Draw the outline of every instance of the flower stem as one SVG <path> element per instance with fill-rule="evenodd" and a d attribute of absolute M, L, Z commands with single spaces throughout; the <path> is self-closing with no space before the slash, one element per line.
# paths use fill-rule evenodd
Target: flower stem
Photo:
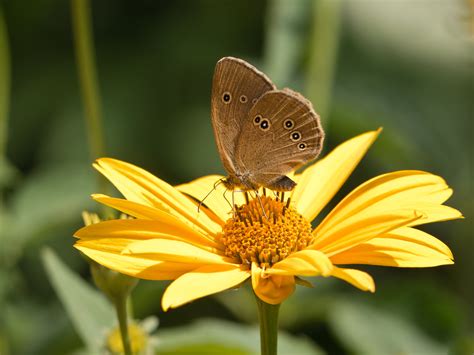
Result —
<path fill-rule="evenodd" d="M 105 147 L 102 124 L 101 102 L 99 92 L 92 32 L 91 17 L 90 0 L 71 0 L 71 4 L 72 22 L 74 37 L 77 64 L 83 102 L 85 110 L 85 115 L 91 158 L 96 159 L 105 155 Z M 100 176 L 99 186 L 105 191 L 105 180 Z"/>
<path fill-rule="evenodd" d="M 280 304 L 274 305 L 266 303 L 259 298 L 255 295 L 258 311 L 260 326 L 261 355 L 277 355 L 278 331 L 278 317 Z"/>
<path fill-rule="evenodd" d="M 0 213 L 2 213 L 4 208 L 3 193 L 4 185 L 9 167 L 6 154 L 7 142 L 8 118 L 9 114 L 10 92 L 10 55 L 7 28 L 4 18 L 2 7 L 0 3 Z"/>
<path fill-rule="evenodd" d="M 125 355 L 132 355 L 130 340 L 128 329 L 127 302 L 128 294 L 127 293 L 115 298 L 114 303 L 116 310 L 122 341 L 124 352 Z"/>
<path fill-rule="evenodd" d="M 332 89 L 339 42 L 341 0 L 319 0 L 312 3 L 313 7 L 313 34 L 308 71 L 307 94 L 309 99 L 313 102 L 325 125 L 327 126 L 327 120 L 330 113 L 330 101 Z"/>
<path fill-rule="evenodd" d="M 10 61 L 9 48 L 6 25 L 3 14 L 3 11 L 0 5 L 0 164 L 2 159 L 6 159 L 7 130 L 9 110 L 10 90 Z"/>
<path fill-rule="evenodd" d="M 303 34 L 304 20 L 312 5 L 310 1 L 269 0 L 267 5 L 265 39 L 264 40 L 264 70 L 278 87 L 293 86 L 292 77 L 297 70 L 301 55 L 307 42 L 306 38 Z"/>

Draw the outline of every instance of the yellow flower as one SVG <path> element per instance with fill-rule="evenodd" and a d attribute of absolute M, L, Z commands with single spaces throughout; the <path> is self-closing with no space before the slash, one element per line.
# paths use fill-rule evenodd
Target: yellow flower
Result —
<path fill-rule="evenodd" d="M 197 206 L 205 194 L 210 191 L 220 176 L 206 176 L 184 185 L 174 187 L 136 166 L 109 158 L 100 159 L 93 165 L 113 183 L 127 199 L 122 199 L 96 194 L 92 198 L 136 218 L 107 221 L 85 227 L 76 232 L 77 241 L 75 247 L 99 263 L 109 268 L 135 277 L 154 280 L 174 280 L 163 294 L 162 305 L 165 310 L 176 307 L 202 297 L 235 287 L 250 278 L 255 293 L 262 301 L 278 305 L 294 291 L 296 283 L 309 284 L 298 277 L 332 276 L 342 279 L 363 290 L 375 292 L 373 277 L 363 271 L 336 266 L 348 264 L 367 264 L 400 267 L 428 267 L 454 263 L 452 253 L 444 243 L 413 226 L 463 217 L 460 212 L 443 204 L 453 193 L 441 177 L 426 172 L 411 170 L 393 172 L 378 176 L 362 184 L 350 193 L 313 229 L 310 224 L 334 196 L 362 158 L 380 131 L 372 131 L 358 136 L 340 145 L 324 158 L 293 177 L 297 184 L 296 188 L 285 196 L 276 196 L 270 191 L 246 202 L 244 193 L 230 192 L 226 202 L 224 187 L 220 186 L 207 198 L 199 213 Z M 232 199 L 238 207 L 233 211 L 228 201 Z"/>

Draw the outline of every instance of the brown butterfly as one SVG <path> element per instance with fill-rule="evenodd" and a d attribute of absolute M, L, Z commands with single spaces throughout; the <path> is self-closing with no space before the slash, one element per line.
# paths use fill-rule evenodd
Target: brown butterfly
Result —
<path fill-rule="evenodd" d="M 223 164 L 229 175 L 223 182 L 228 189 L 255 190 L 262 186 L 277 191 L 290 191 L 297 185 L 286 174 L 318 156 L 322 148 L 324 136 L 319 117 L 314 111 L 310 102 L 300 94 L 289 89 L 278 90 L 267 76 L 245 61 L 237 58 L 225 57 L 217 62 L 214 73 L 211 100 L 211 115 L 217 147 Z"/>

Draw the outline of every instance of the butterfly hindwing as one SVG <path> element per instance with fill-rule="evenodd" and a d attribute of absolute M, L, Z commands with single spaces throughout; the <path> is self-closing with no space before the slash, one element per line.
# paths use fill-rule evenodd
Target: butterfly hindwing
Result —
<path fill-rule="evenodd" d="M 280 184 L 282 190 L 291 189 L 291 184 L 285 178 L 286 174 L 309 161 L 317 157 L 321 150 L 324 136 L 319 117 L 314 111 L 310 102 L 301 95 L 288 89 L 267 91 L 250 109 L 237 141 L 235 156 L 235 164 L 240 174 L 247 175 L 254 185 L 278 188 Z"/>

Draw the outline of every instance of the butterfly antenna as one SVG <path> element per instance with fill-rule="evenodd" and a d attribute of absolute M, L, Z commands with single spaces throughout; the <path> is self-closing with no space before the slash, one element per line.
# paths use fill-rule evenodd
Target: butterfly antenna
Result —
<path fill-rule="evenodd" d="M 198 213 L 200 213 L 200 209 L 204 202 L 211 193 L 216 190 L 217 187 L 222 183 L 224 179 L 222 178 L 221 178 L 215 182 L 213 186 L 213 187 L 200 202 L 198 206 Z"/>

